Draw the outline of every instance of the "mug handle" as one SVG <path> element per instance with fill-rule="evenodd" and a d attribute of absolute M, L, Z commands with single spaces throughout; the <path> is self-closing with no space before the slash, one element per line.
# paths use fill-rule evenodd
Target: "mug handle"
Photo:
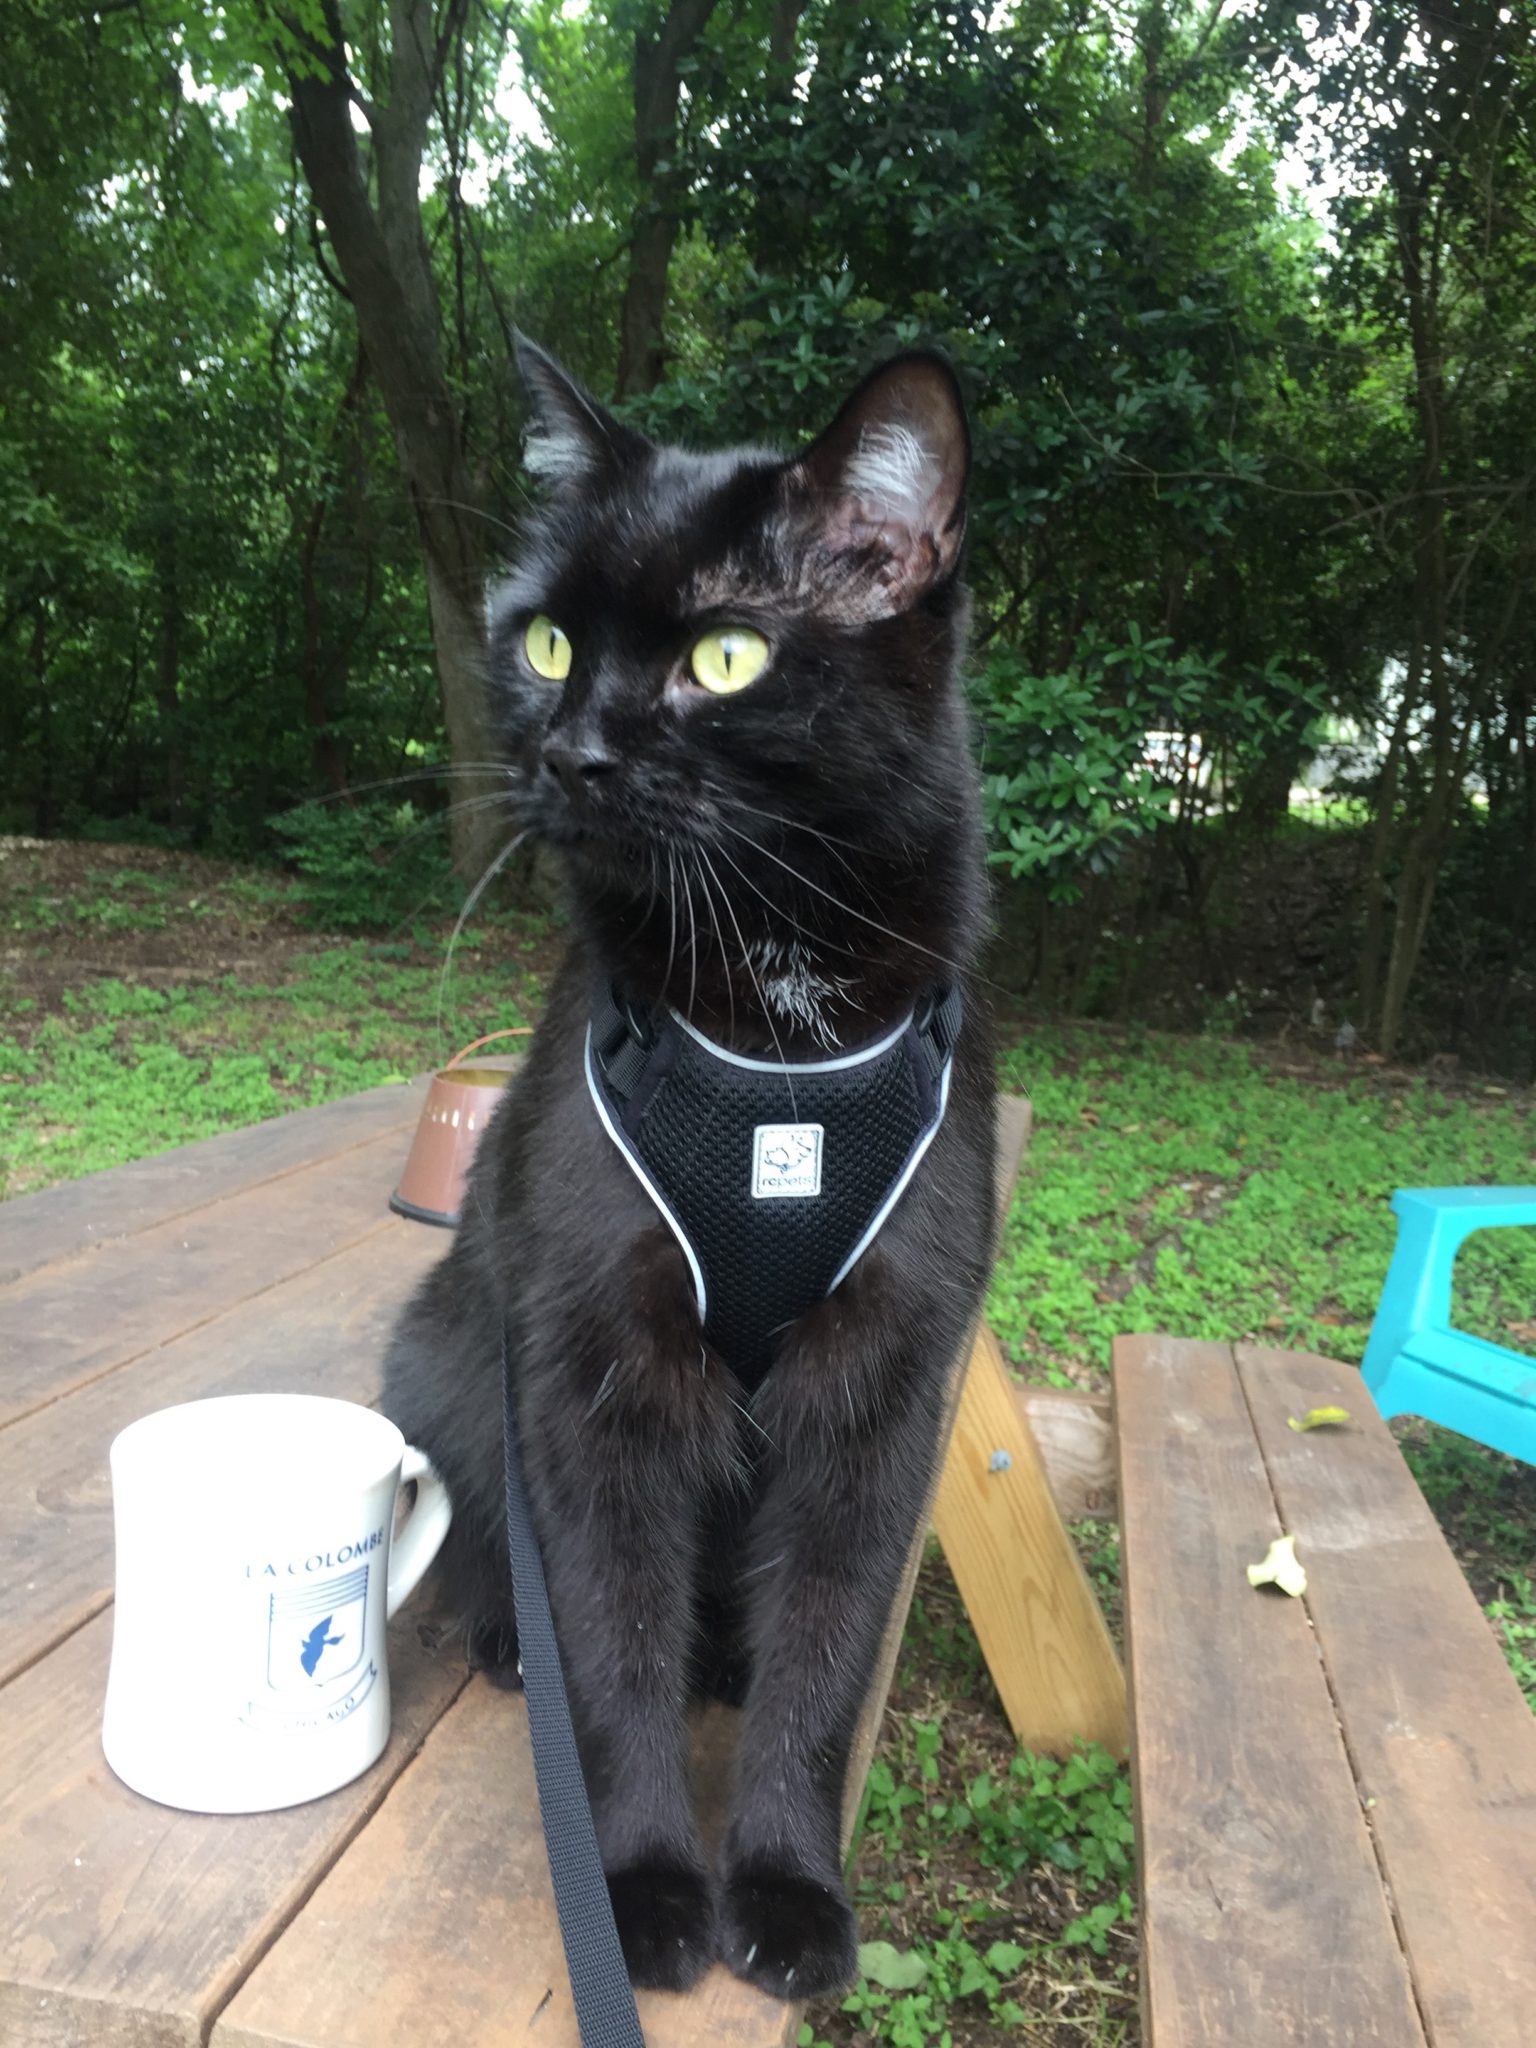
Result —
<path fill-rule="evenodd" d="M 387 1592 L 387 1618 L 391 1618 L 416 1587 L 438 1552 L 451 1521 L 451 1504 L 445 1483 L 425 1454 L 414 1446 L 406 1445 L 399 1483 L 416 1481 L 417 1497 L 394 1539 L 391 1550 Z"/>

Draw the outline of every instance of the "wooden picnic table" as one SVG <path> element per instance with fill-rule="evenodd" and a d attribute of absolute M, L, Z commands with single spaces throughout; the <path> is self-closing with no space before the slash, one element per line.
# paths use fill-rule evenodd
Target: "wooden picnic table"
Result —
<path fill-rule="evenodd" d="M 426 1088 L 383 1088 L 0 1205 L 0 1525 L 7 1568 L 0 1582 L 0 2042 L 62 2048 L 395 2048 L 574 2048 L 577 2037 L 544 1858 L 522 1699 L 467 1673 L 461 1644 L 419 1599 L 406 1605 L 390 1630 L 394 1728 L 386 1756 L 357 1782 L 308 1805 L 258 1816 L 200 1816 L 153 1804 L 118 1782 L 101 1755 L 100 1728 L 111 1635 L 112 1531 L 107 1449 L 115 1433 L 144 1412 L 194 1397 L 272 1389 L 376 1400 L 384 1338 L 407 1292 L 446 1248 L 445 1234 L 388 1212 Z M 689 1996 L 640 1995 L 648 2041 L 764 2048 L 793 2040 L 798 2014 L 715 1967 Z M 697 1748 L 703 1806 L 720 1806 L 733 1716 L 721 1708 L 702 1717 Z M 952 1501 L 957 1537 L 992 1572 L 1000 1485 L 982 1477 L 984 1513 Z M 1024 1104 L 1002 1105 L 999 1200 L 1010 1193 L 1028 1125 Z M 907 1605 L 894 1616 L 853 1776 L 862 1784 Z M 1111 1695 L 1121 1679 L 1107 1650 Z"/>

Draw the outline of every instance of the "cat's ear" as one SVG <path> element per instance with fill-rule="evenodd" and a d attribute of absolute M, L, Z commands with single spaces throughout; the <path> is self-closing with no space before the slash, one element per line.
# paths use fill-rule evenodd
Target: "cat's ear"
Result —
<path fill-rule="evenodd" d="M 963 403 L 953 372 L 938 355 L 918 353 L 897 358 L 868 377 L 817 441 L 788 467 L 789 488 L 797 519 L 811 522 L 813 547 L 826 563 L 824 603 L 849 620 L 874 620 L 908 610 L 955 571 L 964 531 L 970 443 Z"/>
<path fill-rule="evenodd" d="M 640 462 L 652 446 L 638 431 L 621 424 L 549 355 L 519 332 L 515 337 L 517 363 L 531 404 L 531 417 L 524 447 L 524 464 L 539 481 L 555 489 L 585 486 L 602 475 Z"/>

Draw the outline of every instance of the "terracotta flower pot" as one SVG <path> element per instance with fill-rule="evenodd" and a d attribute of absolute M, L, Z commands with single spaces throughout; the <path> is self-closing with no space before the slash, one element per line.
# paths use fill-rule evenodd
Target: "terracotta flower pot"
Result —
<path fill-rule="evenodd" d="M 460 1064 L 468 1055 L 494 1040 L 527 1034 L 531 1027 L 518 1027 L 493 1033 L 471 1043 L 434 1074 L 400 1182 L 388 1201 L 392 1210 L 408 1218 L 446 1227 L 458 1225 L 468 1170 L 481 1135 L 504 1091 L 510 1068 L 488 1062 L 466 1067 Z"/>

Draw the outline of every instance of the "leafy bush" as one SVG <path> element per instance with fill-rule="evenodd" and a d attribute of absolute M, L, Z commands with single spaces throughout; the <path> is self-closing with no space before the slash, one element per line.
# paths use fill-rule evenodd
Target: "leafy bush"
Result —
<path fill-rule="evenodd" d="M 983 801 L 993 845 L 991 859 L 1013 876 L 1041 877 L 1055 901 L 1071 901 L 1080 893 L 1082 874 L 1100 872 L 1112 861 L 1117 844 L 1152 831 L 1168 814 L 1173 799 L 1147 761 L 1147 731 L 1160 720 L 1138 674 L 1124 688 L 1113 687 L 1123 671 L 1147 652 L 1163 653 L 1169 643 L 1157 640 L 1144 648 L 1134 627 L 1130 646 L 1112 650 L 1089 636 L 1065 672 L 1035 675 L 1012 650 L 995 651 L 972 692 L 980 715 Z"/>
<path fill-rule="evenodd" d="M 983 799 L 993 844 L 991 859 L 1013 877 L 1041 880 L 1055 903 L 1077 900 L 1086 876 L 1104 872 L 1128 843 L 1169 824 L 1178 815 L 1197 817 L 1245 759 L 1289 738 L 1299 742 L 1316 709 L 1316 698 L 1272 659 L 1256 674 L 1239 674 L 1220 653 L 1176 652 L 1170 636 L 1146 636 L 1133 620 L 1116 646 L 1089 627 L 1066 669 L 1037 675 L 1014 650 L 996 647 L 972 688 L 980 724 Z M 1153 752 L 1153 734 L 1173 735 L 1172 746 Z"/>
<path fill-rule="evenodd" d="M 989 1867 L 1011 1876 L 1045 1858 L 1096 1886 L 1109 1882 L 1129 1883 L 1132 1873 L 1131 1795 L 1128 1778 L 1111 1754 L 1096 1746 L 1078 1749 L 1064 1764 L 1021 1751 L 1000 1781 L 989 1772 L 978 1773 L 968 1789 L 966 1803 L 980 1856 Z M 1096 1930 L 1082 1930 L 1074 1922 L 1062 1938 L 1103 1946 Z"/>
<path fill-rule="evenodd" d="M 316 928 L 352 930 L 398 929 L 419 914 L 453 908 L 459 892 L 438 818 L 421 816 L 413 804 L 373 800 L 348 805 L 307 802 L 268 821 L 301 879 L 299 915 Z"/>

